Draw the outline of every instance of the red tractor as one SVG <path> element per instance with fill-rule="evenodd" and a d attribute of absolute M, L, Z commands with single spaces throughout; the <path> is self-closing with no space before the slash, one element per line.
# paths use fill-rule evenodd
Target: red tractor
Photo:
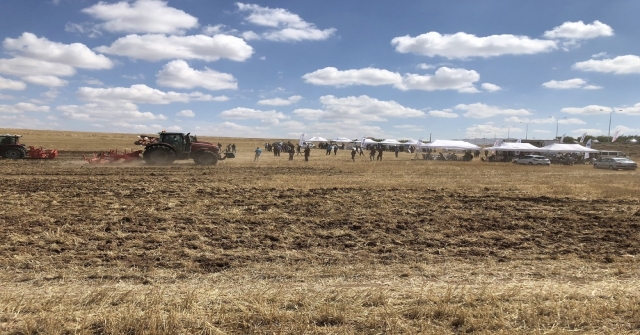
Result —
<path fill-rule="evenodd" d="M 19 142 L 20 135 L 12 135 L 6 134 L 4 135 L 0 135 L 0 156 L 9 159 L 21 159 L 25 158 L 32 159 L 52 159 L 58 156 L 58 151 L 40 148 L 36 148 L 32 146 L 27 147 Z"/>
<path fill-rule="evenodd" d="M 157 138 L 140 136 L 140 140 L 134 143 L 145 145 L 145 149 L 142 156 L 146 163 L 150 165 L 167 165 L 171 164 L 176 160 L 182 160 L 193 159 L 197 165 L 215 165 L 219 160 L 223 160 L 227 158 L 235 158 L 234 153 L 226 153 L 222 157 L 218 146 L 211 143 L 198 141 L 196 136 L 190 136 L 190 133 L 184 134 L 183 133 L 161 132 Z"/>

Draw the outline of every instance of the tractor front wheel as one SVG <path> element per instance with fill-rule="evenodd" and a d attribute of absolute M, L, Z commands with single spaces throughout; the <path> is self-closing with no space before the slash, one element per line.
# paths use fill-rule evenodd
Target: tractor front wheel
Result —
<path fill-rule="evenodd" d="M 8 159 L 21 159 L 25 157 L 27 152 L 23 149 L 19 148 L 10 148 L 5 151 L 3 156 Z"/>
<path fill-rule="evenodd" d="M 176 159 L 176 155 L 174 151 L 167 147 L 163 146 L 156 146 L 147 149 L 144 153 L 143 157 L 146 163 L 150 165 L 156 165 L 160 166 L 172 164 Z"/>
<path fill-rule="evenodd" d="M 196 157 L 194 159 L 195 164 L 200 165 L 216 165 L 218 160 L 218 155 L 212 152 L 207 152 L 202 153 Z"/>

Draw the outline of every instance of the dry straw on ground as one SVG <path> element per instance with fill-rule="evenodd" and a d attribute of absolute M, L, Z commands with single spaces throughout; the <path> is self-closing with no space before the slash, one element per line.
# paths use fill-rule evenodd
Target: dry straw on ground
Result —
<path fill-rule="evenodd" d="M 420 161 L 410 154 L 385 154 L 382 162 L 370 162 L 365 155 L 352 162 L 347 151 L 328 156 L 321 150 L 312 150 L 311 162 L 263 153 L 259 162 L 253 162 L 253 149 L 266 140 L 210 138 L 214 142 L 238 144 L 238 158 L 203 168 L 186 161 L 167 167 L 132 165 L 89 166 L 80 160 L 83 152 L 134 147 L 132 135 L 22 131 L 24 143 L 66 150 L 54 161 L 0 161 L 2 179 L 0 217 L 0 334 L 242 334 L 246 333 L 283 334 L 449 334 L 460 333 L 505 334 L 555 333 L 634 334 L 640 332 L 640 307 L 638 251 L 640 247 L 640 196 L 637 171 L 594 170 L 589 166 L 530 167 L 507 164 Z M 638 152 L 631 145 L 622 151 Z"/>

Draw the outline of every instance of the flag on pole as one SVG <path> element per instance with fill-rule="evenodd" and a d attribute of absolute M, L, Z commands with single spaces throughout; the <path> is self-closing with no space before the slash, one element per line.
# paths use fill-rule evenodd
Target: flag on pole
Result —
<path fill-rule="evenodd" d="M 612 142 L 615 142 L 619 136 L 620 130 L 617 130 L 614 134 L 612 140 Z"/>
<path fill-rule="evenodd" d="M 304 143 L 305 133 L 302 133 L 300 137 L 299 144 L 299 146 L 303 147 L 304 145 Z"/>
<path fill-rule="evenodd" d="M 592 141 L 593 140 L 589 139 L 586 144 L 586 148 L 591 148 L 591 145 Z M 588 159 L 589 158 L 589 154 L 587 151 L 584 156 L 585 159 Z"/>
<path fill-rule="evenodd" d="M 365 148 L 365 143 L 366 137 L 363 137 L 361 141 L 361 147 L 363 151 Z"/>
<path fill-rule="evenodd" d="M 563 134 L 561 138 L 559 143 L 563 143 L 564 139 L 566 135 L 567 134 Z"/>
<path fill-rule="evenodd" d="M 522 139 L 518 139 L 516 143 L 522 143 L 521 140 Z"/>
<path fill-rule="evenodd" d="M 417 143 L 417 147 L 419 147 L 423 144 L 422 139 L 424 138 L 420 137 L 422 138 L 419 138 Z"/>
<path fill-rule="evenodd" d="M 578 142 L 583 143 L 587 134 L 586 131 L 581 137 L 580 141 Z"/>

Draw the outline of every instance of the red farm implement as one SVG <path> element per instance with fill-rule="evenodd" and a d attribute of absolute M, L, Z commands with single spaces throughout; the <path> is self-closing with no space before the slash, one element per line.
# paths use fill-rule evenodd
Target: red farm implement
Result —
<path fill-rule="evenodd" d="M 32 159 L 53 159 L 57 157 L 58 155 L 58 150 L 40 148 L 36 148 L 33 146 L 28 146 L 29 150 L 26 155 L 25 158 Z"/>
<path fill-rule="evenodd" d="M 96 154 L 94 153 L 92 157 L 88 157 L 85 155 L 83 155 L 84 160 L 91 164 L 97 164 L 120 163 L 129 163 L 141 160 L 141 154 L 143 150 L 132 151 L 127 152 L 127 150 L 120 152 L 117 150 L 111 150 L 107 152 L 103 152 Z"/>

